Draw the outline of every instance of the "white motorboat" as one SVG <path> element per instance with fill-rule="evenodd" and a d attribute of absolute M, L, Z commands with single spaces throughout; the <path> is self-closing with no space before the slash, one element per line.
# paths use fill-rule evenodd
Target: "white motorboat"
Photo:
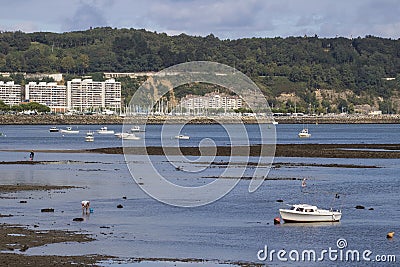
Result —
<path fill-rule="evenodd" d="M 79 130 L 72 130 L 72 129 L 71 127 L 67 127 L 67 129 L 61 129 L 60 131 L 61 133 L 74 134 L 78 134 L 79 132 Z"/>
<path fill-rule="evenodd" d="M 174 137 L 176 138 L 174 139 L 188 140 L 190 139 L 190 136 L 184 135 L 178 135 Z"/>
<path fill-rule="evenodd" d="M 273 125 L 277 125 L 280 124 L 276 121 L 273 121 L 272 123 Z"/>
<path fill-rule="evenodd" d="M 50 128 L 49 131 L 50 132 L 58 132 L 61 130 L 59 129 L 55 126 L 54 126 Z"/>
<path fill-rule="evenodd" d="M 299 137 L 302 138 L 307 138 L 311 137 L 311 134 L 309 133 L 308 128 L 303 128 L 298 134 Z"/>
<path fill-rule="evenodd" d="M 118 132 L 120 133 L 116 133 L 113 135 L 119 138 L 122 138 L 130 133 L 124 133 Z"/>
<path fill-rule="evenodd" d="M 131 132 L 145 132 L 145 129 L 141 128 L 139 125 L 135 125 L 131 128 Z"/>
<path fill-rule="evenodd" d="M 93 132 L 89 131 L 88 133 L 87 131 L 87 134 L 85 138 L 85 141 L 88 142 L 93 142 L 94 140 Z"/>
<path fill-rule="evenodd" d="M 96 132 L 99 134 L 114 134 L 114 131 L 112 130 L 108 130 L 108 128 L 106 127 L 102 127 L 101 129 Z"/>
<path fill-rule="evenodd" d="M 140 137 L 139 137 L 132 133 L 127 133 L 125 134 L 126 133 L 122 134 L 120 138 L 122 138 L 124 140 L 140 140 Z"/>
<path fill-rule="evenodd" d="M 316 206 L 305 204 L 296 204 L 292 205 L 290 209 L 279 209 L 280 215 L 285 222 L 303 222 L 301 223 L 308 222 L 338 222 L 341 218 L 342 214 L 340 210 L 331 210 L 333 209 L 328 210 L 320 209 Z"/>

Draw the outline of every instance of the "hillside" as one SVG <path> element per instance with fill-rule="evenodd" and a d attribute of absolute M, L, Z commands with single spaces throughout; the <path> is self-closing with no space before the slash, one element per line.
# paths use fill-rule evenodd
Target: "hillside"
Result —
<path fill-rule="evenodd" d="M 258 84 L 274 107 L 289 111 L 297 107 L 298 111 L 317 110 L 321 112 L 342 110 L 351 111 L 358 106 L 366 105 L 380 107 L 384 113 L 393 113 L 400 104 L 400 40 L 386 39 L 372 36 L 360 37 L 353 39 L 341 38 L 296 37 L 280 38 L 258 38 L 231 40 L 221 40 L 211 34 L 205 37 L 183 35 L 169 36 L 165 34 L 133 29 L 116 29 L 105 27 L 82 31 L 62 33 L 38 32 L 34 33 L 12 32 L 0 32 L 0 72 L 15 72 L 40 73 L 59 72 L 75 75 L 99 72 L 130 72 L 157 71 L 172 65 L 189 61 L 200 60 L 220 62 L 236 68 L 250 77 Z M 136 88 L 125 88 L 127 98 Z M 137 83 L 125 82 L 130 86 Z"/>

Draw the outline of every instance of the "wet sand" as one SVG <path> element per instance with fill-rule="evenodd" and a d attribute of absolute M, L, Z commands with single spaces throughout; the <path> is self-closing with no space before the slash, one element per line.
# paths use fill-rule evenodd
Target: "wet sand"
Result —
<path fill-rule="evenodd" d="M 23 254 L 27 250 L 32 247 L 42 246 L 47 244 L 65 242 L 89 242 L 95 240 L 87 234 L 69 231 L 53 230 L 33 230 L 38 226 L 34 225 L 22 226 L 24 225 L 13 225 L 0 223 L 0 249 L 2 252 L 0 256 L 0 266 L 94 266 L 98 261 L 108 259 L 111 257 L 99 255 L 69 256 L 56 256 L 52 255 L 40 256 L 30 256 Z M 6 193 L 21 191 L 44 190 L 57 190 L 75 188 L 72 186 L 61 186 L 39 185 L 15 184 L 17 185 L 0 185 L 0 195 Z M 5 217 L 14 216 L 11 214 L 0 214 L 0 218 Z"/>
<path fill-rule="evenodd" d="M 249 147 L 240 147 L 218 146 L 215 153 L 214 148 L 202 148 L 202 152 L 198 147 L 158 147 L 153 146 L 143 147 L 130 147 L 126 148 L 118 147 L 102 148 L 79 150 L 36 150 L 37 153 L 89 153 L 112 154 L 121 154 L 125 153 L 135 155 L 178 155 L 195 156 L 206 155 L 227 156 L 235 155 L 240 156 L 260 156 L 261 152 L 263 156 L 288 157 L 334 158 L 370 158 L 393 159 L 400 158 L 400 144 L 277 144 L 276 147 L 269 145 L 252 145 Z M 18 161 L 14 162 L 0 162 L 0 164 L 56 164 L 59 162 L 45 161 Z M 0 150 L 10 152 L 29 152 L 29 150 Z"/>
<path fill-rule="evenodd" d="M 323 158 L 372 158 L 393 159 L 400 158 L 400 144 L 277 144 L 275 152 L 275 157 L 300 157 Z M 164 155 L 166 150 L 169 155 L 178 155 L 181 153 L 184 155 L 197 156 L 201 155 L 200 151 L 198 147 L 190 147 L 170 148 L 156 147 L 138 148 L 126 148 L 125 151 L 120 147 L 116 147 L 112 148 L 104 148 L 85 150 L 81 152 L 93 153 L 120 154 L 124 153 L 139 155 L 143 154 L 154 155 Z M 249 154 L 246 154 L 248 147 L 235 147 L 235 155 L 238 151 L 240 155 L 260 156 L 262 147 L 264 156 L 273 155 L 273 146 L 264 145 L 263 147 L 261 145 L 251 145 Z M 231 147 L 225 146 L 218 146 L 216 154 L 218 156 L 230 156 L 233 150 Z M 206 149 L 203 154 L 204 155 L 212 154 L 214 153 L 213 149 L 208 150 Z"/>

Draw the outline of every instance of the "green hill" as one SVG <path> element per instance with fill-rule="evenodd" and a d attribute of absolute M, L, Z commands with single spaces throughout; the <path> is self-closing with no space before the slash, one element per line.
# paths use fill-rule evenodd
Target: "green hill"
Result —
<path fill-rule="evenodd" d="M 353 39 L 341 38 L 296 37 L 280 38 L 251 38 L 232 40 L 221 40 L 211 34 L 205 37 L 183 35 L 169 36 L 165 34 L 133 29 L 116 29 L 105 27 L 82 31 L 61 33 L 41 32 L 30 33 L 16 32 L 0 32 L 0 72 L 59 72 L 79 75 L 96 72 L 130 72 L 157 71 L 172 65 L 189 61 L 202 60 L 219 62 L 236 68 L 252 78 L 264 92 L 271 103 L 283 110 L 292 108 L 294 101 L 300 109 L 305 110 L 310 107 L 321 110 L 346 108 L 348 110 L 357 105 L 368 104 L 372 106 L 380 105 L 384 112 L 393 112 L 396 106 L 400 104 L 399 96 L 400 82 L 400 40 L 386 39 L 372 36 L 360 37 Z"/>

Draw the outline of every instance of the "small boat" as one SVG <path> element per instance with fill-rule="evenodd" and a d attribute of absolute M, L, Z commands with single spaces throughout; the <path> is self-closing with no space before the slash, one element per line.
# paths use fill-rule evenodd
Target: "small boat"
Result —
<path fill-rule="evenodd" d="M 179 135 L 175 136 L 175 139 L 185 140 L 189 140 L 191 138 L 189 136 L 185 135 Z"/>
<path fill-rule="evenodd" d="M 94 140 L 93 132 L 89 131 L 88 133 L 87 131 L 87 134 L 85 138 L 85 141 L 88 142 L 93 142 Z"/>
<path fill-rule="evenodd" d="M 309 133 L 308 128 L 303 128 L 298 134 L 299 137 L 302 138 L 307 138 L 311 137 L 311 134 Z"/>
<path fill-rule="evenodd" d="M 132 133 L 125 133 L 123 134 L 122 134 L 120 138 L 122 138 L 124 140 L 140 140 L 140 137 L 139 137 Z"/>
<path fill-rule="evenodd" d="M 280 215 L 285 222 L 303 222 L 301 223 L 308 222 L 338 222 L 341 218 L 342 214 L 340 210 L 335 210 L 329 209 L 331 210 L 320 209 L 313 205 L 303 204 L 296 204 L 292 205 L 290 209 L 279 209 Z"/>
<path fill-rule="evenodd" d="M 61 129 L 60 131 L 61 133 L 74 134 L 78 134 L 79 132 L 79 130 L 72 130 L 72 129 L 71 127 L 67 127 L 67 129 Z"/>
<path fill-rule="evenodd" d="M 128 134 L 129 133 L 124 133 L 118 132 L 120 133 L 116 133 L 113 135 L 119 138 L 122 138 L 124 136 Z"/>
<path fill-rule="evenodd" d="M 136 125 L 131 128 L 131 132 L 145 132 L 145 129 L 143 129 L 138 125 Z"/>
<path fill-rule="evenodd" d="M 112 130 L 108 130 L 108 128 L 106 127 L 102 127 L 101 129 L 97 131 L 97 133 L 102 134 L 114 134 L 114 131 Z"/>
<path fill-rule="evenodd" d="M 273 125 L 277 125 L 280 124 L 276 121 L 273 121 L 272 123 Z"/>
<path fill-rule="evenodd" d="M 59 129 L 55 126 L 54 126 L 50 128 L 49 131 L 50 132 L 58 132 L 61 130 Z"/>

